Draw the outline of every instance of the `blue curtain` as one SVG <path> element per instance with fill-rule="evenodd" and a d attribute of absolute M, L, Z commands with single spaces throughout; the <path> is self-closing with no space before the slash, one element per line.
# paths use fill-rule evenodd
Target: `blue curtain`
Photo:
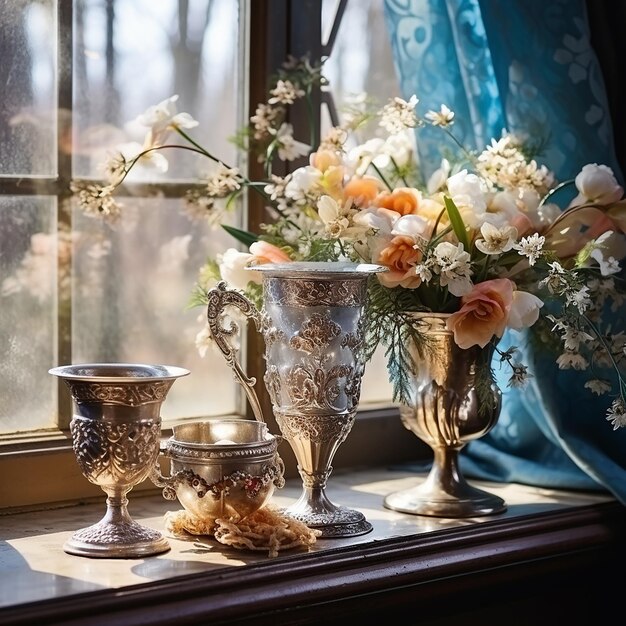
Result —
<path fill-rule="evenodd" d="M 606 94 L 599 64 L 590 42 L 585 0 L 385 0 L 385 14 L 403 97 L 418 96 L 420 111 L 438 110 L 443 102 L 456 113 L 453 131 L 464 145 L 479 149 L 504 130 L 524 135 L 544 145 L 539 161 L 546 164 L 560 180 L 572 179 L 586 163 L 602 163 L 611 167 L 621 184 L 624 179 L 616 158 Z M 512 344 L 522 348 L 525 362 L 530 365 L 533 376 L 528 387 L 520 391 L 507 388 L 508 371 L 495 368 L 503 394 L 503 409 L 497 425 L 484 438 L 470 443 L 463 451 L 460 467 L 468 476 L 549 487 L 608 491 L 626 505 L 626 428 L 615 431 L 605 417 L 609 399 L 605 396 L 595 397 L 584 387 L 585 373 L 559 370 L 553 358 L 539 355 L 524 334 L 508 333 L 501 344 L 504 348 Z M 425 177 L 440 165 L 442 151 L 454 151 L 454 145 L 443 144 L 443 134 L 428 126 L 417 131 L 418 158 Z"/>

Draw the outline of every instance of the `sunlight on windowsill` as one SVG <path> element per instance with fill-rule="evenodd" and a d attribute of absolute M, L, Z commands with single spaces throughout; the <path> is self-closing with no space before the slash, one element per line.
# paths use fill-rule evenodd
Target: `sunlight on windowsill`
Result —
<path fill-rule="evenodd" d="M 253 552 L 227 547 L 208 537 L 191 537 L 187 540 L 171 537 L 165 534 L 164 516 L 167 511 L 181 510 L 179 502 L 165 501 L 160 494 L 144 495 L 131 493 L 129 508 L 132 518 L 144 525 L 164 532 L 171 547 L 169 551 L 159 555 L 135 559 L 94 559 L 65 554 L 63 544 L 75 531 L 98 521 L 104 513 L 106 499 L 84 505 L 34 512 L 0 516 L 0 534 L 5 540 L 0 546 L 0 607 L 66 596 L 99 589 L 113 589 L 195 573 L 216 571 L 228 567 L 240 567 L 268 560 L 267 552 Z M 448 519 L 404 514 L 383 508 L 383 498 L 387 493 L 416 486 L 425 476 L 409 472 L 380 469 L 357 472 L 338 472 L 330 477 L 327 490 L 328 497 L 337 504 L 360 510 L 374 528 L 369 534 L 346 538 L 320 539 L 308 550 L 318 552 L 348 545 L 367 544 L 389 538 L 407 536 L 481 523 L 496 518 L 513 517 L 611 501 L 611 496 L 578 492 L 564 492 L 512 484 L 501 484 L 470 481 L 475 485 L 503 497 L 508 505 L 507 511 L 498 515 L 467 519 Z M 274 494 L 271 503 L 277 507 L 288 506 L 300 496 L 300 480 L 290 480 L 284 488 Z M 306 558 L 306 549 L 281 551 L 278 557 L 300 553 Z"/>

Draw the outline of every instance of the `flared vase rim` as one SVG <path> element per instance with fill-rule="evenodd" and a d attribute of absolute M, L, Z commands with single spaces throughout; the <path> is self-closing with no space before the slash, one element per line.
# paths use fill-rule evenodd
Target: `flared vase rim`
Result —
<path fill-rule="evenodd" d="M 49 374 L 68 380 L 91 382 L 137 383 L 178 379 L 191 373 L 189 369 L 176 366 L 157 364 L 134 363 L 87 362 L 54 367 L 48 370 Z"/>
<path fill-rule="evenodd" d="M 280 263 L 250 264 L 244 269 L 248 270 L 259 271 L 269 275 L 283 276 L 294 275 L 301 277 L 309 275 L 317 277 L 321 275 L 326 276 L 338 275 L 344 277 L 351 275 L 366 275 L 390 271 L 388 267 L 381 265 L 365 263 L 334 261 L 295 261 L 287 263 Z"/>
<path fill-rule="evenodd" d="M 408 315 L 415 317 L 434 317 L 440 319 L 446 319 L 450 317 L 454 313 L 448 312 L 442 312 L 420 311 L 408 311 Z"/>

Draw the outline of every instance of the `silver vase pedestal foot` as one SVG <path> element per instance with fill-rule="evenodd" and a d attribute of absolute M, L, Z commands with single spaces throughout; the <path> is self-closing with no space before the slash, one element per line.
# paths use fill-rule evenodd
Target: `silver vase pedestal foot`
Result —
<path fill-rule="evenodd" d="M 324 492 L 335 452 L 348 435 L 354 421 L 360 396 L 361 381 L 365 366 L 365 308 L 369 276 L 388 269 L 382 266 L 341 262 L 296 262 L 282 264 L 264 264 L 248 268 L 263 274 L 263 308 L 259 312 L 246 297 L 220 283 L 208 293 L 207 319 L 211 333 L 246 394 L 257 419 L 263 421 L 259 402 L 253 387 L 255 380 L 248 377 L 237 361 L 235 348 L 229 342 L 239 329 L 233 322 L 225 320 L 225 309 L 230 306 L 237 308 L 253 321 L 264 338 L 266 367 L 264 381 L 279 428 L 295 454 L 303 485 L 300 499 L 284 512 L 321 532 L 321 537 L 346 537 L 367 533 L 373 529 L 360 512 L 333 505 Z"/>
<path fill-rule="evenodd" d="M 92 483 L 98 485 L 107 495 L 105 515 L 98 523 L 76 531 L 64 545 L 65 552 L 78 556 L 108 558 L 138 558 L 161 553 L 170 549 L 169 542 L 157 531 L 143 526 L 132 520 L 127 509 L 128 502 L 127 495 L 133 487 L 149 477 L 157 463 L 160 450 L 161 424 L 160 408 L 176 378 L 189 374 L 188 370 L 172 366 L 116 363 L 91 363 L 53 368 L 49 372 L 64 381 L 70 390 L 74 409 L 70 426 L 74 452 L 83 475 Z"/>
<path fill-rule="evenodd" d="M 500 497 L 470 485 L 464 478 L 458 468 L 458 459 L 456 453 L 435 450 L 436 460 L 424 482 L 415 487 L 393 493 L 385 497 L 384 506 L 389 509 L 405 513 L 438 517 L 463 518 L 486 516 L 503 512 L 507 509 L 505 501 Z"/>
<path fill-rule="evenodd" d="M 300 415 L 288 416 L 275 409 L 276 420 L 281 430 L 289 441 L 298 461 L 298 471 L 302 480 L 302 493 L 297 501 L 285 509 L 285 513 L 304 523 L 311 528 L 321 531 L 321 538 L 357 536 L 370 532 L 373 528 L 361 512 L 342 506 L 335 505 L 328 497 L 325 491 L 329 476 L 332 472 L 331 461 L 340 444 L 345 440 L 351 429 L 355 418 L 355 414 L 339 415 L 308 415 L 304 421 Z"/>
<path fill-rule="evenodd" d="M 321 531 L 320 538 L 325 538 L 357 536 L 369 533 L 373 528 L 361 512 L 342 506 L 337 506 L 330 501 L 323 490 L 314 488 L 308 489 L 306 485 L 298 501 L 284 510 L 286 514 L 304 523 L 310 528 Z"/>
<path fill-rule="evenodd" d="M 71 538 L 63 544 L 63 549 L 66 553 L 79 556 L 111 558 L 136 558 L 163 553 L 170 549 L 170 545 L 160 532 L 146 527 L 132 520 L 127 510 L 128 499 L 108 496 L 107 501 L 107 512 L 101 521 L 93 525 L 74 532 Z"/>

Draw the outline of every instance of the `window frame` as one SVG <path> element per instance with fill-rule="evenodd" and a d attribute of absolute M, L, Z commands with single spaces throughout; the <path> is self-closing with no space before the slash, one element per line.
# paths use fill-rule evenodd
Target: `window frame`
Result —
<path fill-rule="evenodd" d="M 59 428 L 25 435 L 21 434 L 0 437 L 0 510 L 26 509 L 61 502 L 74 502 L 101 496 L 101 490 L 84 479 L 76 462 L 68 427 L 72 411 L 71 398 L 63 381 L 58 379 L 58 402 Z M 320 0 L 243 0 L 241 32 L 244 58 L 243 66 L 248 83 L 247 90 L 242 90 L 240 104 L 247 111 L 266 99 L 269 78 L 290 54 L 298 58 L 308 53 L 313 62 L 329 54 L 333 34 L 325 46 L 322 41 L 322 9 Z M 335 468 L 388 464 L 429 457 L 431 450 L 402 426 L 396 405 L 361 409 L 348 440 L 339 449 L 333 464 Z M 59 41 L 57 52 L 57 110 L 72 110 L 74 14 L 74 2 L 57 2 Z M 59 204 L 70 195 L 69 184 L 72 179 L 72 155 L 63 152 L 57 142 L 58 176 L 33 179 L 17 177 L 0 178 L 0 194 L 17 195 L 51 195 L 57 197 Z M 279 432 L 263 382 L 264 361 L 262 337 L 250 326 L 247 331 L 246 370 L 259 381 L 255 388 L 271 432 Z M 71 316 L 59 316 L 57 339 L 58 363 L 71 363 Z M 258 195 L 249 192 L 247 199 L 247 228 L 259 232 L 260 224 L 270 218 Z M 292 110 L 288 115 L 296 136 L 308 136 L 308 121 L 303 111 Z M 193 185 L 183 183 L 164 183 L 155 186 L 167 197 L 179 197 Z M 297 464 L 291 450 L 283 452 L 287 477 L 297 476 Z M 314 109 L 320 116 L 322 101 L 332 109 L 329 95 L 318 91 L 314 96 Z M 71 227 L 71 216 L 59 211 L 58 228 Z M 250 158 L 250 177 L 263 175 L 261 166 Z M 136 487 L 137 492 L 157 489 L 149 480 Z M 337 11 L 340 18 L 347 0 L 340 0 Z M 172 435 L 171 426 L 164 426 L 163 439 Z M 133 191 L 133 184 L 121 189 L 122 194 Z M 246 417 L 254 419 L 246 402 Z M 291 169 L 302 165 L 302 160 L 289 165 Z M 8 478 L 20 476 L 18 481 Z M 319 139 L 319 122 L 316 126 Z"/>

